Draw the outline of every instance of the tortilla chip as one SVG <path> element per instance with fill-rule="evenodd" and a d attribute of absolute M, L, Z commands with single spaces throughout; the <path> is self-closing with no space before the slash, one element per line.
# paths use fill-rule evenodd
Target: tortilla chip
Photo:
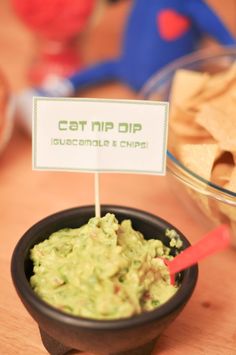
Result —
<path fill-rule="evenodd" d="M 229 183 L 234 167 L 234 163 L 233 156 L 230 152 L 224 152 L 217 160 L 213 168 L 211 178 L 211 182 L 222 187 L 224 187 L 225 184 Z"/>
<path fill-rule="evenodd" d="M 170 109 L 170 113 L 171 125 L 172 126 L 177 122 L 183 122 L 187 124 L 192 124 L 192 123 L 195 119 L 195 113 L 191 111 L 186 109 L 186 107 L 182 107 L 176 104 L 177 105 L 171 105 Z"/>
<path fill-rule="evenodd" d="M 206 129 L 218 143 L 222 150 L 236 151 L 236 125 L 234 116 L 228 115 L 212 106 L 205 105 L 200 112 L 196 115 L 196 122 Z"/>
<path fill-rule="evenodd" d="M 193 96 L 186 98 L 188 99 L 182 106 L 193 112 L 198 112 L 202 105 L 207 102 L 208 103 L 212 101 L 219 101 L 219 98 L 226 93 L 226 97 L 228 97 L 231 90 L 233 95 L 235 94 L 236 74 L 236 62 L 227 70 L 211 75 L 205 73 L 201 73 L 202 77 L 202 85 L 201 90 L 195 92 Z M 192 75 L 192 71 L 188 72 Z M 196 75 L 199 75 L 198 71 Z"/>
<path fill-rule="evenodd" d="M 210 182 L 232 192 L 236 192 L 236 62 L 228 68 L 218 73 L 210 74 L 202 73 L 184 70 L 178 70 L 173 81 L 170 98 L 171 102 L 170 119 L 170 133 L 168 147 L 175 155 L 186 167 L 197 175 Z M 236 207 L 234 198 L 228 198 L 228 202 L 224 202 L 210 197 L 212 189 L 210 184 L 201 184 L 200 180 L 195 189 L 186 186 L 187 192 L 195 203 L 204 213 L 208 217 L 212 220 L 219 223 L 229 223 L 236 237 Z M 228 203 L 232 200 L 232 204 Z"/>
<path fill-rule="evenodd" d="M 223 113 L 227 116 L 231 116 L 235 117 L 236 113 L 236 96 L 234 97 L 236 90 L 236 83 L 235 86 L 229 90 L 225 92 L 225 93 L 210 100 L 209 101 L 207 104 L 217 110 L 218 110 Z"/>
<path fill-rule="evenodd" d="M 236 75 L 236 63 L 235 63 L 228 69 L 210 76 L 209 79 L 205 85 L 203 92 L 201 94 L 205 101 L 207 101 L 220 95 L 225 93 L 229 89 L 231 85 L 235 83 Z"/>
<path fill-rule="evenodd" d="M 211 181 L 212 182 L 215 184 L 225 188 L 225 184 L 226 184 L 229 182 L 231 174 L 232 174 L 233 166 L 225 163 L 218 163 L 214 168 L 212 172 Z"/>
<path fill-rule="evenodd" d="M 203 138 L 209 138 L 210 136 L 209 132 L 196 122 L 195 121 L 195 117 L 194 113 L 187 110 L 182 109 L 176 106 L 175 105 L 174 112 L 171 116 L 170 121 L 171 119 L 171 126 L 176 135 L 180 137 L 194 137 L 199 139 L 199 140 Z"/>
<path fill-rule="evenodd" d="M 213 165 L 216 159 L 217 159 L 221 152 L 217 144 L 185 144 L 179 148 L 179 153 L 180 161 L 190 170 L 208 181 L 210 180 Z"/>
<path fill-rule="evenodd" d="M 221 152 L 217 144 L 187 144 L 179 147 L 179 154 L 181 162 L 189 169 L 209 182 L 211 178 L 212 169 L 215 161 L 217 159 Z M 207 193 L 208 185 L 200 186 L 200 188 L 206 190 L 206 195 L 204 192 L 200 193 L 191 189 L 188 189 L 188 192 L 205 215 L 211 219 L 211 220 L 216 221 L 219 219 L 219 209 L 216 202 L 208 197 Z"/>
<path fill-rule="evenodd" d="M 171 90 L 170 102 L 174 105 L 182 106 L 185 107 L 186 103 L 192 98 L 198 94 L 203 90 L 204 86 L 209 79 L 209 75 L 205 72 L 204 74 L 199 72 L 181 69 L 176 72 L 174 77 L 172 85 Z"/>
<path fill-rule="evenodd" d="M 235 193 L 236 195 L 236 166 L 234 166 L 230 179 L 230 180 L 225 186 L 225 188 Z M 236 209 L 235 211 L 235 219 L 236 217 Z"/>

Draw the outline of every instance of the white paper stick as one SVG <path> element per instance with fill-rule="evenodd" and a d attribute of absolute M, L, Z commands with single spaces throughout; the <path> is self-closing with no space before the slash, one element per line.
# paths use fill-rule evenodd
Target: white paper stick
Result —
<path fill-rule="evenodd" d="M 95 172 L 94 177 L 95 193 L 95 216 L 100 218 L 101 217 L 100 200 L 100 195 L 99 178 L 99 173 L 97 172 Z"/>

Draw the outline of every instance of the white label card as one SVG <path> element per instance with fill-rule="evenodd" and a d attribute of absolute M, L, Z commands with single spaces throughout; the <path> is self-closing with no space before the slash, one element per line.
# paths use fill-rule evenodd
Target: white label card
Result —
<path fill-rule="evenodd" d="M 142 100 L 116 100 L 69 98 L 55 98 L 35 97 L 33 101 L 33 169 L 42 170 L 55 170 L 97 172 L 120 172 L 164 175 L 166 170 L 167 134 L 168 130 L 168 103 Z"/>

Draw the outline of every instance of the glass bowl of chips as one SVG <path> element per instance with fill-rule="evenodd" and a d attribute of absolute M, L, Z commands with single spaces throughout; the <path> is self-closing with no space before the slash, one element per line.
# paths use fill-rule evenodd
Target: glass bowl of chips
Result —
<path fill-rule="evenodd" d="M 205 49 L 179 59 L 164 68 L 151 78 L 141 91 L 141 96 L 146 99 L 151 100 L 170 101 L 169 129 L 167 169 L 167 175 L 174 192 L 200 222 L 206 224 L 209 228 L 219 223 L 226 223 L 230 225 L 234 238 L 234 242 L 236 246 L 236 47 L 227 48 Z"/>

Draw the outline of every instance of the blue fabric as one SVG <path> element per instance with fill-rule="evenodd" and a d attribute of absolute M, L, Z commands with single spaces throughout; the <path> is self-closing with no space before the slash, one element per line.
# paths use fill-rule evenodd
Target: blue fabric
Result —
<path fill-rule="evenodd" d="M 86 86 L 110 80 L 118 80 L 128 85 L 134 90 L 138 91 L 151 76 L 153 74 L 167 64 L 180 57 L 188 54 L 197 49 L 203 36 L 208 35 L 213 37 L 223 45 L 229 45 L 236 44 L 235 38 L 230 33 L 220 19 L 204 1 L 200 0 L 134 0 L 132 8 L 129 16 L 124 34 L 121 56 L 113 61 L 103 62 L 79 72 L 69 78 L 76 91 L 77 90 Z M 166 40 L 162 35 L 157 23 L 158 16 L 165 10 L 175 11 L 178 15 L 186 17 L 190 24 L 186 31 L 177 38 L 170 40 Z"/>
<path fill-rule="evenodd" d="M 118 69 L 118 63 L 115 59 L 114 61 L 110 60 L 109 61 L 105 61 L 97 64 L 85 70 L 81 71 L 76 74 L 75 74 L 69 78 L 74 88 L 77 89 L 86 87 L 87 85 L 100 83 L 101 82 L 105 80 L 119 80 Z"/>

